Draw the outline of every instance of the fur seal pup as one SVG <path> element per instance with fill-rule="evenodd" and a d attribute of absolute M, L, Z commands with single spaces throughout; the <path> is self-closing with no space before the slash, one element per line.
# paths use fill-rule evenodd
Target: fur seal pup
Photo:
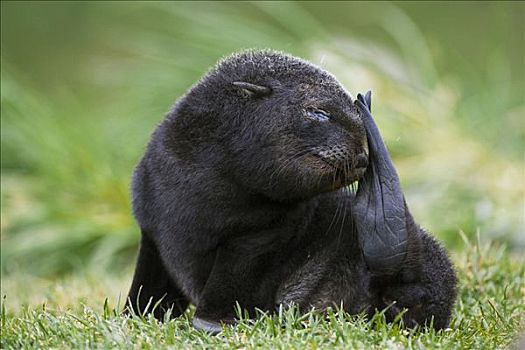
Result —
<path fill-rule="evenodd" d="M 142 233 L 137 265 L 128 298 L 128 309 L 140 313 L 152 312 L 160 320 L 171 307 L 173 316 L 179 316 L 191 302 L 196 306 L 193 326 L 215 333 L 221 330 L 220 323 L 234 323 L 234 306 L 237 302 L 250 313 L 255 309 L 274 310 L 277 305 L 294 303 L 304 310 L 341 304 L 350 313 L 372 312 L 391 306 L 385 314 L 390 321 L 404 308 L 403 320 L 407 326 L 430 323 L 437 329 L 447 326 L 456 293 L 456 277 L 446 253 L 429 234 L 416 225 L 406 205 L 395 168 L 370 113 L 371 99 L 369 94 L 354 101 L 350 95 L 331 74 L 306 61 L 274 51 L 245 51 L 226 58 L 212 69 L 179 100 L 153 134 L 144 155 L 135 170 L 132 183 L 133 211 Z M 355 194 L 347 188 L 357 179 L 359 183 Z"/>

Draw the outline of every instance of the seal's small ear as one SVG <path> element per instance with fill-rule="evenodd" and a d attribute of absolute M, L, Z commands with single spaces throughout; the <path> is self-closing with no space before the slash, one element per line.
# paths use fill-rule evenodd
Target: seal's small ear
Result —
<path fill-rule="evenodd" d="M 257 85 L 246 82 L 245 82 L 240 81 L 236 82 L 231 83 L 240 90 L 244 97 L 257 97 L 266 96 L 270 94 L 272 90 L 269 87 Z"/>

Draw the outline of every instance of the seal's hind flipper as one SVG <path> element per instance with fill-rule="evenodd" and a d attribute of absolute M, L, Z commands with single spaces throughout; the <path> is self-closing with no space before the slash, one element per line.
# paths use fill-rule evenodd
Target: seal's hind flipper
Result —
<path fill-rule="evenodd" d="M 371 100 L 371 91 L 364 96 L 358 94 L 355 104 L 357 106 L 367 132 L 369 151 L 369 165 L 362 179 L 360 180 L 353 207 L 353 214 L 359 234 L 359 239 L 366 263 L 373 273 L 391 275 L 398 272 L 407 254 L 407 242 L 408 236 L 406 218 L 408 212 L 400 185 L 398 176 L 382 138 L 370 112 Z"/>
<path fill-rule="evenodd" d="M 211 335 L 215 335 L 219 334 L 222 330 L 221 322 L 217 322 L 203 319 L 197 317 L 193 317 L 192 323 L 196 330 L 203 331 L 210 333 Z"/>

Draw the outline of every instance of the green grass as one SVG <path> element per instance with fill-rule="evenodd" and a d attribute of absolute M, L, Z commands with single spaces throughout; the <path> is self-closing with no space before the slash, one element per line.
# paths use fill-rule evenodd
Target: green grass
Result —
<path fill-rule="evenodd" d="M 300 315 L 294 310 L 283 311 L 273 315 L 261 315 L 255 320 L 242 319 L 236 327 L 226 327 L 220 335 L 214 337 L 191 328 L 191 310 L 177 319 L 162 324 L 150 317 L 143 318 L 136 316 L 128 318 L 118 314 L 130 280 L 129 274 L 116 277 L 90 275 L 65 277 L 59 281 L 49 283 L 32 277 L 9 279 L 2 284 L 2 337 L 0 348 L 5 349 L 32 348 L 140 348 L 148 349 L 177 348 L 248 349 L 257 348 L 298 349 L 336 348 L 377 349 L 504 349 L 514 344 L 525 329 L 525 259 L 498 245 L 467 244 L 466 250 L 453 256 L 460 280 L 459 295 L 449 328 L 439 332 L 421 329 L 408 330 L 399 322 L 386 324 L 380 312 L 371 321 L 332 309 L 324 316 L 316 312 Z"/>
<path fill-rule="evenodd" d="M 523 257 L 525 219 L 523 215 L 525 128 L 523 41 L 525 3 L 414 2 L 378 3 L 352 2 L 29 2 L 1 1 L 1 263 L 3 304 L 1 348 L 80 348 L 113 347 L 113 342 L 129 347 L 239 347 L 328 347 L 387 348 L 492 348 L 508 346 L 523 325 Z M 274 48 L 305 58 L 332 72 L 352 94 L 372 89 L 374 94 L 374 114 L 400 175 L 407 202 L 417 222 L 435 234 L 452 251 L 461 280 L 461 290 L 451 329 L 442 333 L 418 332 L 409 337 L 398 325 L 371 324 L 359 319 L 349 322 L 345 315 L 332 314 L 327 320 L 312 314 L 298 320 L 294 313 L 279 317 L 265 317 L 255 325 L 246 322 L 218 337 L 209 337 L 189 329 L 187 317 L 160 326 L 155 321 L 114 317 L 119 295 L 125 297 L 140 235 L 130 213 L 129 179 L 151 133 L 173 102 L 221 57 L 244 47 Z M 459 231 L 473 239 L 478 231 L 482 248 L 465 246 Z M 490 250 L 485 242 L 497 242 Z"/>

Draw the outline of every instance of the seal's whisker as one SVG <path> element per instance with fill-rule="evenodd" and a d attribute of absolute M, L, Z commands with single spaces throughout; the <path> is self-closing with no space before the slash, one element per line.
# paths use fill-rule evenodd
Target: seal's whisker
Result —
<path fill-rule="evenodd" d="M 339 214 L 340 209 L 342 209 L 342 202 L 338 200 L 337 201 L 337 206 L 333 216 L 329 225 L 326 231 L 325 230 L 325 235 L 329 232 L 334 224 L 335 223 L 337 222 Z"/>
<path fill-rule="evenodd" d="M 343 216 L 341 222 L 341 224 L 337 240 L 336 246 L 339 247 L 341 237 L 344 227 L 346 217 L 347 203 L 347 195 L 343 196 L 344 205 L 343 212 Z M 349 165 L 347 159 L 343 164 L 344 171 L 345 177 L 348 170 Z M 345 187 L 343 187 L 343 192 L 346 192 Z"/>
<path fill-rule="evenodd" d="M 302 150 L 298 152 L 286 159 L 285 160 L 282 165 L 281 165 L 274 171 L 270 175 L 269 180 L 271 186 L 274 179 L 274 176 L 278 177 L 286 167 L 290 166 L 292 163 L 300 158 L 309 154 L 312 152 L 312 148 L 303 148 Z"/>

